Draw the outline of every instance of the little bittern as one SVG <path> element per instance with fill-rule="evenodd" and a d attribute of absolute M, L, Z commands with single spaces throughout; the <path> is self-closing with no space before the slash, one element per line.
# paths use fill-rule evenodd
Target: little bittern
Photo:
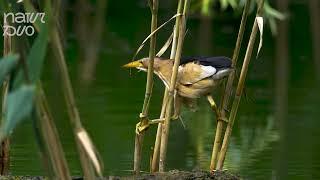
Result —
<path fill-rule="evenodd" d="M 190 57 L 182 58 L 180 64 L 178 72 L 177 81 L 175 89 L 174 104 L 174 117 L 177 118 L 180 113 L 181 104 L 184 104 L 190 108 L 194 109 L 196 104 L 196 100 L 202 96 L 207 96 L 209 102 L 214 111 L 216 112 L 217 118 L 220 118 L 216 105 L 211 95 L 212 90 L 220 84 L 221 80 L 225 77 L 229 75 L 232 70 L 231 64 L 231 60 L 226 57 Z M 168 89 L 173 68 L 174 60 L 155 57 L 154 62 L 154 72 L 163 82 Z M 136 68 L 140 70 L 147 71 L 149 64 L 149 58 L 142 58 L 142 59 L 129 63 L 123 66 L 127 68 Z"/>

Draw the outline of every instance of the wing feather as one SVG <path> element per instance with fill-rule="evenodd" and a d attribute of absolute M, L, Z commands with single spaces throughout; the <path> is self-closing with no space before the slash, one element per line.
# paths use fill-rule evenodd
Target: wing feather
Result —
<path fill-rule="evenodd" d="M 217 71 L 217 69 L 211 66 L 207 66 L 201 65 L 194 63 L 188 63 L 184 65 L 179 67 L 179 82 L 182 84 L 186 85 L 190 85 L 195 83 L 199 81 L 214 75 Z"/>

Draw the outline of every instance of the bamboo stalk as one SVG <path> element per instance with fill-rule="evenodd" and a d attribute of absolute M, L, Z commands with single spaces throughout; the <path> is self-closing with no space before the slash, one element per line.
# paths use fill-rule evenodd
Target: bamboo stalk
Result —
<path fill-rule="evenodd" d="M 95 179 L 95 174 L 92 167 L 91 163 L 89 160 L 81 143 L 77 137 L 77 134 L 78 130 L 83 129 L 82 124 L 80 118 L 79 112 L 76 105 L 72 87 L 66 64 L 65 59 L 60 40 L 58 33 L 56 29 L 55 28 L 52 32 L 51 37 L 54 48 L 58 57 L 57 60 L 57 64 L 58 64 L 61 76 L 62 84 L 63 91 L 67 105 L 67 108 L 72 128 L 73 126 L 73 131 L 76 141 L 78 151 L 83 172 L 86 179 Z"/>
<path fill-rule="evenodd" d="M 149 65 L 147 75 L 147 80 L 145 96 L 141 114 L 140 115 L 140 123 L 141 125 L 145 125 L 149 122 L 147 118 L 149 109 L 149 104 L 151 97 L 153 85 L 153 67 L 155 54 L 156 40 L 156 34 L 154 34 L 150 39 L 149 60 Z M 145 131 L 144 131 L 139 134 L 136 134 L 135 139 L 134 163 L 134 173 L 139 175 L 140 171 L 141 161 L 143 140 L 144 138 Z M 151 4 L 150 3 L 150 7 L 152 14 L 151 29 L 151 33 L 157 29 L 157 22 L 158 4 L 158 0 L 153 0 Z"/>
<path fill-rule="evenodd" d="M 151 165 L 151 173 L 155 172 L 157 171 L 158 157 L 160 149 L 161 138 L 162 130 L 162 123 L 159 123 L 158 125 L 157 132 L 156 136 L 155 143 L 153 150 L 152 160 Z M 166 87 L 165 90 L 164 94 L 162 107 L 161 109 L 160 118 L 164 118 L 166 105 L 165 104 L 168 95 L 168 91 Z"/>
<path fill-rule="evenodd" d="M 177 48 L 174 61 L 174 65 L 172 70 L 172 74 L 169 87 L 165 116 L 165 121 L 163 126 L 162 127 L 161 145 L 160 148 L 159 170 L 161 172 L 165 171 L 166 158 L 168 139 L 170 127 L 171 114 L 173 101 L 173 97 L 175 92 L 175 87 L 178 73 L 178 69 L 180 64 L 180 60 L 182 52 L 183 43 L 185 32 L 185 28 L 186 24 L 185 22 L 187 13 L 189 8 L 190 2 L 189 0 L 185 0 L 184 3 L 183 15 L 182 16 L 177 18 L 177 27 L 175 27 L 179 29 L 178 41 L 177 44 Z"/>
<path fill-rule="evenodd" d="M 237 63 L 238 58 L 245 29 L 245 27 L 251 3 L 251 0 L 247 0 L 243 11 L 241 22 L 239 30 L 235 48 L 233 53 L 232 62 L 232 67 L 235 68 Z M 215 169 L 217 156 L 221 145 L 221 134 L 222 136 L 224 122 L 220 120 L 217 121 L 217 125 L 216 132 L 214 142 L 212 154 L 211 158 L 210 169 L 212 171 Z M 226 110 L 228 107 L 229 102 L 231 94 L 232 86 L 234 81 L 235 75 L 235 71 L 234 71 L 229 75 L 225 89 L 225 93 L 222 100 L 222 105 L 220 110 L 220 114 L 223 118 L 226 117 Z"/>
<path fill-rule="evenodd" d="M 39 93 L 37 99 L 37 110 L 39 122 L 44 140 L 48 151 L 52 166 L 53 169 L 55 173 L 55 178 L 64 180 L 68 180 L 71 179 L 71 174 L 70 176 L 69 170 L 63 149 L 59 139 L 58 133 L 52 117 L 49 108 L 45 95 L 42 88 L 41 87 L 38 93 Z"/>
<path fill-rule="evenodd" d="M 232 131 L 233 126 L 236 116 L 239 105 L 241 98 L 248 69 L 253 49 L 255 42 L 256 36 L 258 29 L 258 25 L 256 20 L 255 20 L 250 37 L 246 53 L 242 67 L 240 76 L 236 91 L 235 98 L 234 98 L 231 111 L 228 124 L 226 130 L 224 137 L 223 143 L 221 149 L 218 159 L 217 165 L 217 169 L 220 170 L 223 168 L 223 165 L 225 158 L 228 146 Z M 264 0 L 260 0 L 259 3 L 257 12 L 257 16 L 261 16 L 262 14 L 263 7 L 264 3 Z"/>
<path fill-rule="evenodd" d="M 151 162 L 152 167 L 151 168 L 151 172 L 153 172 L 157 171 L 158 159 L 159 154 L 160 150 L 161 139 L 162 131 L 162 123 L 159 123 L 158 125 L 156 137 L 153 154 L 152 159 L 152 164 Z M 177 17 L 175 24 L 173 36 L 173 40 L 171 48 L 170 59 L 174 59 L 176 52 L 176 50 L 178 38 L 179 29 L 177 28 L 178 26 L 178 19 Z M 165 116 L 165 112 L 167 103 L 168 93 L 168 88 L 165 87 L 163 101 L 160 115 L 160 119 L 164 118 Z M 182 1 L 179 1 L 179 2 L 177 10 L 177 14 L 182 11 Z"/>
<path fill-rule="evenodd" d="M 10 163 L 10 141 L 8 137 L 7 137 L 1 142 L 1 146 L 0 165 L 0 175 L 7 175 L 9 171 Z M 5 81 L 3 82 L 2 87 L 3 88 L 2 95 L 2 106 L 1 119 L 4 120 L 5 115 L 5 111 L 6 107 L 5 107 L 7 95 L 8 95 L 9 87 L 9 81 L 10 77 L 7 77 Z M 12 50 L 11 45 L 12 47 L 11 37 L 7 35 L 4 35 L 3 40 L 3 56 L 5 56 L 11 53 Z M 3 24 L 4 26 L 8 25 L 8 23 L 4 17 Z"/>

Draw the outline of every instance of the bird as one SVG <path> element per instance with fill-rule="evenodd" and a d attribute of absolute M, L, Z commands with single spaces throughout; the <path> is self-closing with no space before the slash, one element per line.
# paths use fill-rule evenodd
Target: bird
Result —
<path fill-rule="evenodd" d="M 232 66 L 232 62 L 230 58 L 223 56 L 190 56 L 186 57 L 182 57 L 179 64 L 177 78 L 174 95 L 174 112 L 173 119 L 180 117 L 180 113 L 181 105 L 183 104 L 188 107 L 192 110 L 196 109 L 197 100 L 202 96 L 206 96 L 210 104 L 211 108 L 215 111 L 217 119 L 223 119 L 220 115 L 216 104 L 211 94 L 214 89 L 220 85 L 222 80 L 226 78 L 233 70 Z M 164 58 L 160 57 L 155 57 L 154 60 L 153 70 L 156 75 L 161 79 L 165 86 L 169 89 L 172 72 L 174 63 L 173 59 Z M 125 68 L 135 68 L 146 72 L 148 69 L 151 60 L 147 57 L 131 62 L 122 66 Z"/>

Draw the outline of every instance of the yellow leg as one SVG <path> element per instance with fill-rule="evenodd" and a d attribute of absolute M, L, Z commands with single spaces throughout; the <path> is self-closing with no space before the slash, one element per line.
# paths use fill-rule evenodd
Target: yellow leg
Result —
<path fill-rule="evenodd" d="M 182 98 L 177 94 L 175 94 L 174 99 L 174 113 L 172 117 L 170 118 L 173 120 L 178 120 L 180 116 L 182 102 Z"/>
<path fill-rule="evenodd" d="M 220 115 L 220 111 L 219 111 L 217 106 L 212 96 L 210 95 L 207 96 L 208 103 L 209 101 L 210 106 L 215 113 L 217 120 L 217 121 L 221 121 L 219 120 L 223 121 L 228 122 L 227 120 Z"/>

